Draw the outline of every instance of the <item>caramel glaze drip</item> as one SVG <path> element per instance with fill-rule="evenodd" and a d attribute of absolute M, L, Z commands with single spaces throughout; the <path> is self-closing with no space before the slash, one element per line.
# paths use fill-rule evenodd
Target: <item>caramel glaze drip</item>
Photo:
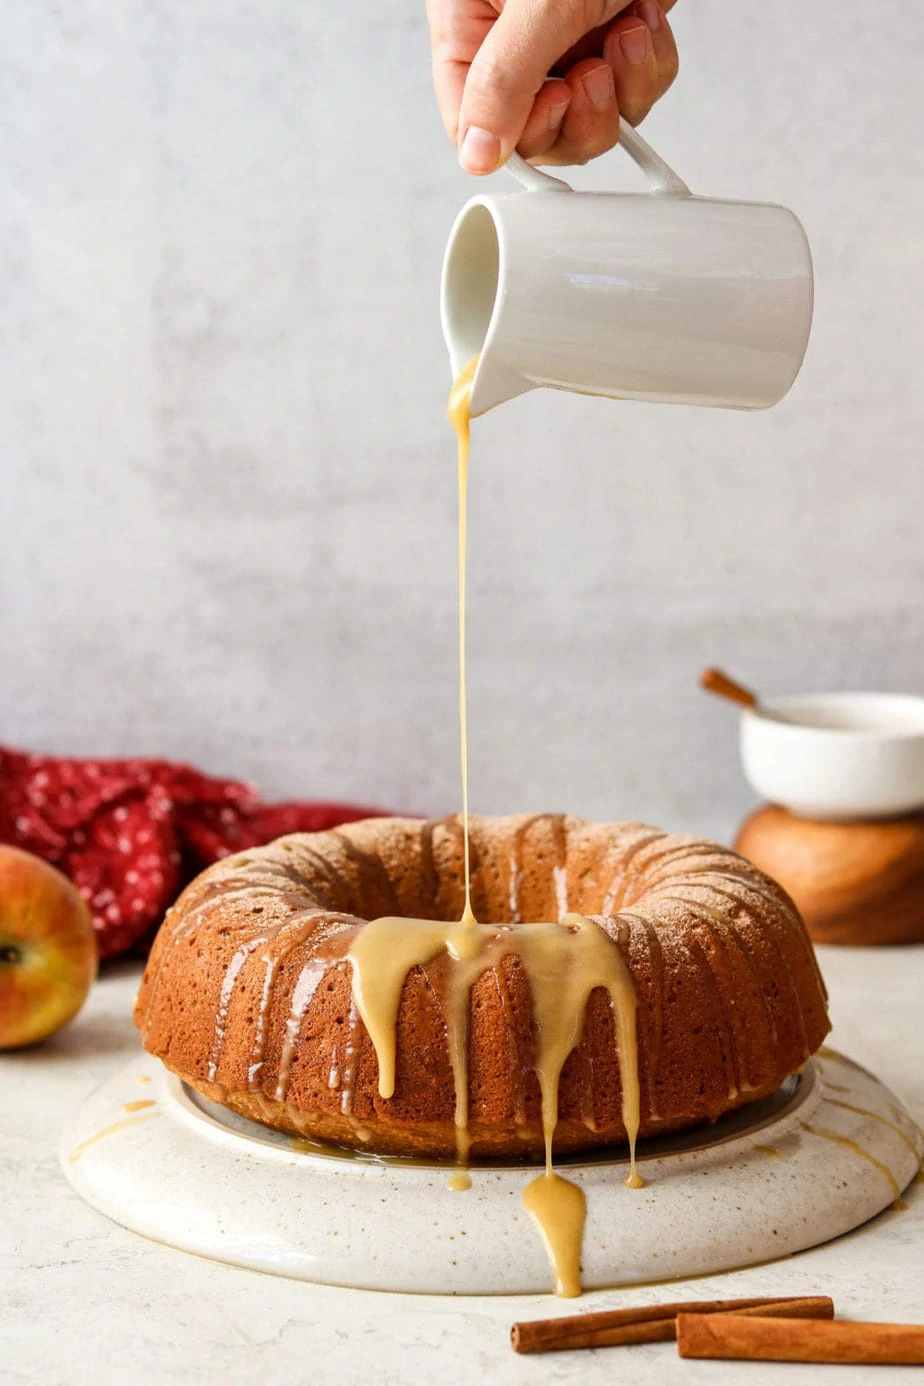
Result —
<path fill-rule="evenodd" d="M 405 980 L 414 967 L 422 966 L 444 953 L 452 960 L 447 991 L 447 1039 L 454 1080 L 457 1153 L 461 1163 L 467 1162 L 470 1145 L 468 1133 L 468 1074 L 467 1069 L 469 993 L 478 976 L 501 956 L 495 945 L 495 934 L 491 927 L 463 920 L 455 923 L 396 917 L 386 917 L 369 922 L 357 935 L 347 955 L 353 967 L 352 988 L 353 1001 L 371 1039 L 378 1062 L 378 1091 L 384 1100 L 394 1096 L 395 1084 L 397 1015 Z"/>
<path fill-rule="evenodd" d="M 160 1116 L 160 1111 L 147 1111 L 141 1114 L 128 1116 L 111 1124 L 79 1144 L 69 1155 L 69 1163 L 76 1163 L 83 1156 L 86 1151 L 100 1141 L 116 1133 L 134 1126 L 143 1124 Z"/>
<path fill-rule="evenodd" d="M 446 1028 L 454 1081 L 457 1155 L 461 1164 L 467 1163 L 471 1143 L 468 1131 L 468 1021 L 470 988 L 480 975 L 507 951 L 516 952 L 526 970 L 539 1039 L 534 1068 L 540 1084 L 546 1170 L 524 1190 L 524 1204 L 540 1228 L 556 1278 L 556 1293 L 569 1296 L 580 1294 L 580 1252 L 586 1208 L 583 1191 L 552 1171 L 552 1140 L 558 1120 L 558 1087 L 563 1064 L 580 1040 L 587 1000 L 598 985 L 608 989 L 614 1009 L 622 1078 L 624 1123 L 630 1142 L 630 1186 L 642 1185 L 635 1165 L 635 1141 L 639 1124 L 639 1103 L 635 989 L 622 953 L 593 921 L 568 912 L 566 842 L 563 819 L 553 818 L 555 864 L 552 869 L 559 923 L 529 925 L 515 936 L 519 913 L 519 850 L 523 836 L 518 837 L 511 864 L 510 917 L 514 924 L 504 929 L 480 928 L 472 910 L 468 786 L 466 659 L 466 582 L 468 478 L 471 392 L 479 361 L 476 354 L 459 373 L 450 392 L 448 414 L 458 442 L 459 696 L 465 895 L 461 924 L 449 927 L 390 918 L 373 921 L 352 947 L 354 999 L 373 1041 L 379 1061 L 379 1092 L 386 1099 L 394 1090 L 396 1020 L 401 993 L 408 971 L 444 950 L 452 960 Z M 454 1187 L 465 1187 L 456 1175 Z"/>
<path fill-rule="evenodd" d="M 410 971 L 443 956 L 448 962 L 445 1008 L 448 1047 L 453 1071 L 458 1159 L 464 1164 L 469 1155 L 468 1028 L 470 991 L 476 980 L 508 954 L 517 955 L 528 979 L 538 1046 L 532 1066 L 539 1080 L 546 1169 L 526 1187 L 523 1203 L 538 1223 L 556 1276 L 556 1292 L 568 1296 L 580 1294 L 579 1263 L 585 1208 L 583 1191 L 552 1170 L 552 1143 L 558 1120 L 558 1083 L 565 1061 L 580 1041 L 587 1002 L 596 987 L 607 989 L 613 1006 L 622 1081 L 622 1117 L 630 1141 L 630 1188 L 643 1185 L 635 1164 L 635 1142 L 640 1118 L 635 987 L 621 950 L 594 919 L 568 913 L 561 922 L 497 925 L 386 917 L 371 921 L 358 932 L 347 955 L 352 967 L 352 996 L 377 1054 L 380 1096 L 386 1100 L 395 1094 L 397 1016 L 404 984 Z"/>
<path fill-rule="evenodd" d="M 475 923 L 471 902 L 471 887 L 468 792 L 466 661 L 466 577 L 468 472 L 470 437 L 470 402 L 473 383 L 479 360 L 477 354 L 464 367 L 455 380 L 449 398 L 448 415 L 457 439 L 458 465 L 459 668 L 459 710 L 464 844 L 465 903 L 462 919 L 463 923 Z"/>
<path fill-rule="evenodd" d="M 872 1155 L 856 1142 L 838 1132 L 806 1122 L 800 1122 L 802 1128 L 815 1136 L 841 1146 L 848 1149 L 874 1167 L 885 1177 L 893 1192 L 894 1199 L 900 1202 L 901 1190 L 893 1172 L 881 1161 Z"/>
<path fill-rule="evenodd" d="M 919 1143 L 910 1136 L 896 1123 L 867 1108 L 852 1104 L 845 1101 L 825 1096 L 822 1101 L 827 1105 L 839 1107 L 857 1114 L 866 1116 L 889 1128 L 898 1135 L 916 1157 L 919 1156 Z"/>

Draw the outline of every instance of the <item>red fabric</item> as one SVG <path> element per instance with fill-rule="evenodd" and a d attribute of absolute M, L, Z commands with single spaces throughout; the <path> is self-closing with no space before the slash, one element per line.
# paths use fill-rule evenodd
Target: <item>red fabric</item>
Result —
<path fill-rule="evenodd" d="M 0 842 L 12 843 L 56 865 L 74 882 L 91 907 L 102 959 L 131 948 L 156 925 L 184 885 L 206 866 L 227 854 L 259 845 L 292 831 L 318 831 L 384 811 L 339 803 L 300 803 L 264 804 L 252 785 L 210 777 L 188 766 L 153 760 L 76 760 L 28 754 L 0 747 Z"/>

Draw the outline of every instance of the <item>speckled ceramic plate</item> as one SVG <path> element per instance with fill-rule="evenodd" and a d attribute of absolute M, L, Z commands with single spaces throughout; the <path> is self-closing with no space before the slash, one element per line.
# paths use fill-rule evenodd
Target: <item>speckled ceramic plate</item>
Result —
<path fill-rule="evenodd" d="M 98 1090 L 70 1121 L 62 1136 L 61 1163 L 74 1189 L 96 1209 L 138 1234 L 202 1256 L 308 1281 L 379 1290 L 456 1294 L 531 1293 L 551 1288 L 550 1272 L 538 1234 L 521 1203 L 522 1190 L 535 1167 L 491 1165 L 472 1170 L 472 1189 L 459 1193 L 446 1187 L 452 1166 L 350 1156 L 315 1149 L 232 1114 L 194 1094 L 152 1058 L 141 1055 Z M 640 1146 L 639 1167 L 647 1184 L 637 1192 L 623 1187 L 627 1163 L 611 1153 L 556 1162 L 561 1171 L 584 1188 L 588 1200 L 581 1275 L 586 1289 L 714 1273 L 796 1252 L 848 1232 L 893 1203 L 918 1170 L 924 1141 L 904 1107 L 879 1080 L 846 1058 L 826 1050 L 772 1097 L 711 1126 Z"/>

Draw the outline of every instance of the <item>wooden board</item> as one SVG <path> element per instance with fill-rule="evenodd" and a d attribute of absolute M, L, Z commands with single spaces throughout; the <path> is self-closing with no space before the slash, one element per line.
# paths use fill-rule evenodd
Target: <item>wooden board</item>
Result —
<path fill-rule="evenodd" d="M 790 894 L 802 914 L 811 935 L 818 942 L 852 945 L 879 945 L 924 942 L 924 813 L 890 820 L 851 823 L 823 822 L 798 818 L 777 806 L 764 805 L 742 823 L 735 844 L 736 849 L 777 881 Z"/>

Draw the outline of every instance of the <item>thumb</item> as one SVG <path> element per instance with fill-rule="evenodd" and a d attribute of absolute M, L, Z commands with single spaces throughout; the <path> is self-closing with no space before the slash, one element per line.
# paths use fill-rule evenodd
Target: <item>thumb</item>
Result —
<path fill-rule="evenodd" d="M 470 173 L 483 174 L 493 172 L 510 156 L 524 131 L 535 97 L 555 63 L 591 29 L 605 23 L 629 4 L 628 0 L 538 0 L 508 0 L 471 62 L 465 81 L 459 115 L 460 163 Z"/>

